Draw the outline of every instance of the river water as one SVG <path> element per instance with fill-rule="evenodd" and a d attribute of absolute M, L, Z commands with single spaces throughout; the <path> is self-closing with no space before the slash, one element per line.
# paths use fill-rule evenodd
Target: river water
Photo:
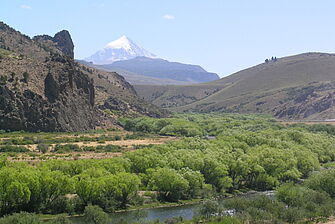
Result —
<path fill-rule="evenodd" d="M 175 207 L 153 208 L 134 211 L 128 211 L 116 213 L 113 213 L 109 215 L 111 219 L 111 224 L 117 224 L 122 222 L 120 221 L 125 221 L 130 224 L 137 222 L 140 220 L 147 221 L 161 220 L 159 221 L 163 222 L 168 219 L 176 217 L 181 217 L 185 220 L 189 220 L 198 215 L 199 213 L 200 204 L 193 204 L 189 205 L 184 205 Z M 265 195 L 272 196 L 274 191 L 268 191 L 266 192 L 260 192 L 248 194 L 241 196 L 236 197 L 248 197 L 248 198 L 260 195 Z M 84 218 L 80 217 L 71 218 L 72 224 L 85 224 Z M 219 203 L 225 203 L 223 202 L 228 199 L 222 199 Z"/>
<path fill-rule="evenodd" d="M 112 224 L 117 223 L 121 223 L 121 221 L 125 221 L 130 224 L 136 222 L 140 220 L 149 221 L 159 220 L 163 222 L 168 219 L 176 217 L 181 217 L 186 220 L 190 220 L 191 219 L 198 214 L 198 212 L 200 205 L 198 204 L 192 204 L 190 205 L 184 205 L 176 207 L 151 208 L 147 209 L 140 210 L 134 211 L 128 211 L 110 214 L 111 222 Z M 77 224 L 84 224 L 85 222 L 82 217 L 71 218 L 72 223 Z"/>

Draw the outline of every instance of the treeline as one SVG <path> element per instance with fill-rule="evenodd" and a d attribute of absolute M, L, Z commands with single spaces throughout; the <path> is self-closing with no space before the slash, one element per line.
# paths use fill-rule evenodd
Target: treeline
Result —
<path fill-rule="evenodd" d="M 160 135 L 183 136 L 188 137 L 201 136 L 204 134 L 204 130 L 200 125 L 195 122 L 192 122 L 184 119 L 178 118 L 167 118 L 157 119 L 146 117 L 142 117 L 134 119 L 122 119 L 118 122 L 128 131 L 161 134 Z"/>
<path fill-rule="evenodd" d="M 158 131 L 162 134 L 188 136 L 192 133 L 199 133 L 194 137 L 185 137 L 179 141 L 153 146 L 126 153 L 122 157 L 100 160 L 84 160 L 70 161 L 50 160 L 33 166 L 25 163 L 15 163 L 2 159 L 0 166 L 0 215 L 23 211 L 41 213 L 82 213 L 85 207 L 90 204 L 98 206 L 109 212 L 132 205 L 140 205 L 144 203 L 143 197 L 137 191 L 153 191 L 158 201 L 177 201 L 181 199 L 206 198 L 212 195 L 222 195 L 253 190 L 271 190 L 287 182 L 299 182 L 303 178 L 307 178 L 310 173 L 319 169 L 321 164 L 335 161 L 335 146 L 334 138 L 327 131 L 311 130 L 303 126 L 296 127 L 281 125 L 270 118 L 261 116 L 223 115 L 179 115 L 174 118 L 158 119 L 141 118 L 121 121 L 127 130 L 144 130 L 149 133 Z M 214 140 L 207 140 L 206 135 L 216 136 Z"/>
<path fill-rule="evenodd" d="M 164 135 L 180 136 L 191 137 L 208 135 L 212 135 L 216 136 L 221 134 L 225 135 L 234 132 L 239 133 L 245 131 L 257 131 L 265 129 L 279 129 L 285 127 L 277 123 L 274 119 L 269 116 L 263 115 L 250 115 L 228 114 L 221 115 L 217 114 L 178 114 L 171 118 L 165 118 L 157 119 L 148 117 L 130 118 L 119 119 L 119 123 L 125 130 L 144 133 L 152 133 Z"/>

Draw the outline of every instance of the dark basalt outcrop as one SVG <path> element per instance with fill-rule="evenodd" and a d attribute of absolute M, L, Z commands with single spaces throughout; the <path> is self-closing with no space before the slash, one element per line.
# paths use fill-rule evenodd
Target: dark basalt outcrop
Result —
<path fill-rule="evenodd" d="M 44 80 L 44 96 L 32 91 L 28 89 L 17 90 L 5 85 L 0 85 L 0 125 L 1 129 L 10 130 L 45 131 L 81 131 L 95 128 L 96 121 L 94 103 L 94 89 L 93 82 L 85 75 L 80 72 L 74 70 L 73 63 L 70 62 L 66 65 L 57 63 L 51 67 Z"/>
<path fill-rule="evenodd" d="M 97 110 L 94 103 L 95 93 L 93 81 L 77 67 L 77 63 L 73 59 L 73 44 L 70 36 L 67 31 L 62 31 L 56 34 L 54 38 L 45 35 L 36 37 L 33 41 L 28 37 L 22 35 L 18 32 L 5 26 L 7 28 L 0 30 L 0 38 L 4 46 L 1 51 L 2 59 L 0 62 L 0 75 L 1 79 L 0 90 L 0 129 L 9 130 L 44 131 L 80 131 L 92 129 L 96 128 L 97 116 Z"/>
<path fill-rule="evenodd" d="M 54 35 L 53 40 L 56 44 L 56 47 L 59 49 L 66 55 L 73 59 L 74 57 L 74 45 L 70 35 L 68 31 L 67 30 L 63 30 L 59 32 Z"/>
<path fill-rule="evenodd" d="M 73 59 L 74 59 L 74 45 L 71 37 L 69 32 L 66 30 L 62 30 L 54 35 L 54 37 L 52 37 L 48 35 L 40 35 L 33 37 L 34 42 L 35 41 L 40 43 L 38 44 L 43 44 L 44 47 L 49 44 L 49 49 L 47 50 L 52 50 L 52 47 L 56 47 L 61 53 Z"/>

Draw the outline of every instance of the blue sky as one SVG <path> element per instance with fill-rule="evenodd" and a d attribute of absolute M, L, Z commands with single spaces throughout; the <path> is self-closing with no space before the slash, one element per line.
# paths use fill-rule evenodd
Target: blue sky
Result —
<path fill-rule="evenodd" d="M 138 44 L 153 53 L 168 60 L 201 65 L 207 70 L 225 76 L 240 70 L 263 62 L 265 58 L 273 56 L 279 57 L 306 52 L 314 51 L 331 53 L 335 51 L 335 0 L 229 0 L 85 0 L 0 0 L 0 20 L 27 35 L 47 34 L 51 35 L 63 29 L 69 30 L 75 43 L 75 57 L 80 59 L 92 54 L 109 42 L 125 34 Z"/>

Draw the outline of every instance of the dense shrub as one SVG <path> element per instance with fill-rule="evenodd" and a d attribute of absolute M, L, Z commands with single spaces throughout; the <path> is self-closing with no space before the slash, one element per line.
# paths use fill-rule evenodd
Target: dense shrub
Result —
<path fill-rule="evenodd" d="M 37 149 L 39 152 L 46 153 L 49 149 L 49 145 L 43 144 L 42 143 L 37 145 Z"/>
<path fill-rule="evenodd" d="M 276 196 L 279 200 L 283 202 L 291 208 L 292 207 L 299 208 L 299 214 L 303 214 L 303 216 L 307 218 L 320 217 L 328 217 L 334 214 L 335 209 L 334 202 L 327 193 L 322 192 L 313 190 L 305 187 L 291 184 L 287 184 L 280 187 L 277 191 Z"/>
<path fill-rule="evenodd" d="M 55 152 L 59 153 L 63 153 L 77 151 L 82 151 L 78 145 L 74 144 L 65 144 L 63 145 L 57 144 L 54 149 Z"/>
<path fill-rule="evenodd" d="M 85 207 L 84 216 L 87 223 L 98 224 L 107 224 L 109 220 L 109 219 L 108 215 L 100 208 L 101 207 L 95 206 L 90 205 Z"/>
<path fill-rule="evenodd" d="M 27 152 L 29 151 L 26 147 L 22 146 L 14 146 L 10 145 L 6 145 L 4 146 L 0 146 L 0 152 Z"/>
<path fill-rule="evenodd" d="M 83 152 L 84 151 L 99 152 L 120 152 L 122 151 L 122 147 L 117 145 L 108 144 L 108 145 L 89 146 L 84 146 L 81 148 Z"/>
<path fill-rule="evenodd" d="M 142 118 L 130 119 L 120 119 L 120 123 L 126 130 L 131 131 L 141 132 L 148 133 L 158 133 L 162 135 L 179 136 L 188 136 L 186 137 L 202 136 L 204 135 L 204 131 L 197 123 L 188 121 L 184 119 L 180 118 L 171 118 L 155 119 L 151 118 L 141 117 Z"/>
<path fill-rule="evenodd" d="M 323 170 L 319 172 L 314 174 L 309 178 L 305 181 L 305 185 L 312 189 L 319 191 L 325 192 L 335 199 L 335 169 L 330 169 L 332 170 Z"/>
<path fill-rule="evenodd" d="M 37 215 L 23 212 L 21 213 L 16 213 L 12 215 L 3 217 L 4 218 L 0 218 L 0 224 L 42 224 L 42 223 Z"/>

